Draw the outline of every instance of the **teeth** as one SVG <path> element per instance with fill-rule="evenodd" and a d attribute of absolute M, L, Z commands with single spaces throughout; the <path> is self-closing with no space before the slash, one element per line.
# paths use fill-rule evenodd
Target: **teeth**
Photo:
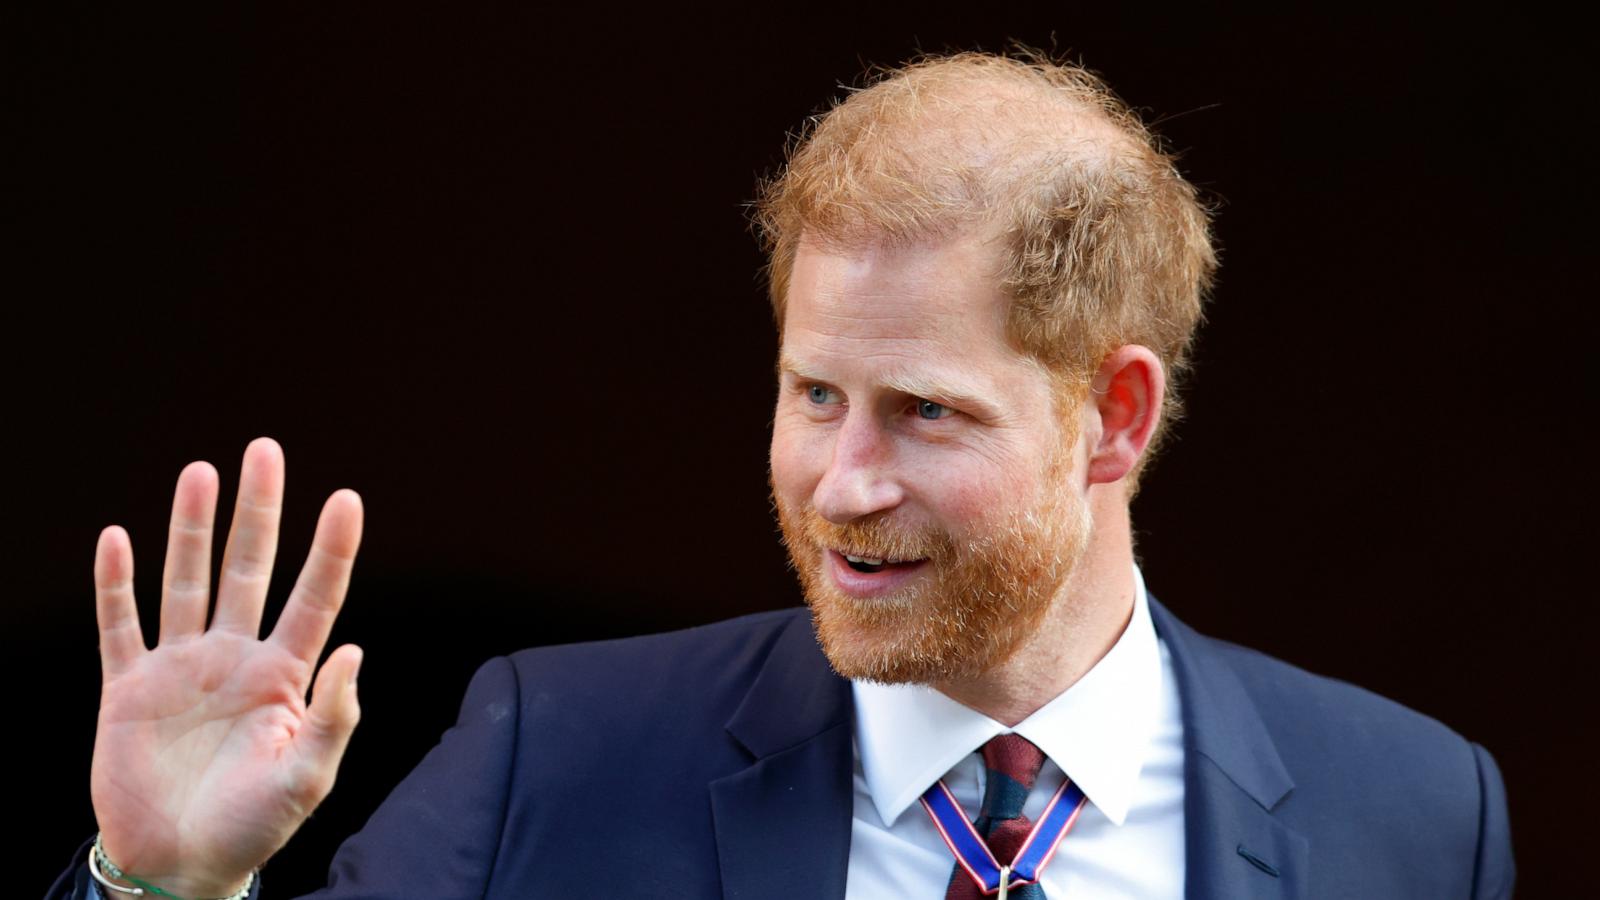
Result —
<path fill-rule="evenodd" d="M 846 554 L 846 559 L 850 562 L 860 564 L 873 565 L 875 566 L 884 564 L 884 559 L 879 558 L 859 557 Z"/>

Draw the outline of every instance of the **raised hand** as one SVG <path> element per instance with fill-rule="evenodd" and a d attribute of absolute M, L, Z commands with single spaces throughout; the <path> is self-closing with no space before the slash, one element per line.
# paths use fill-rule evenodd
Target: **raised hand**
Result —
<path fill-rule="evenodd" d="M 94 568 L 103 683 L 91 778 L 92 798 L 106 853 L 123 870 L 180 897 L 224 897 L 238 889 L 252 871 L 283 845 L 331 788 L 345 747 L 359 717 L 355 680 L 362 652 L 352 644 L 336 649 L 317 673 L 311 703 L 304 698 L 346 591 L 362 528 L 362 501 L 352 490 L 337 491 L 324 504 L 307 561 L 270 637 L 258 638 L 277 542 L 284 478 L 283 451 L 264 437 L 251 443 L 245 453 L 238 498 L 222 566 L 214 616 L 208 629 L 210 559 L 219 476 L 207 462 L 192 463 L 178 476 L 162 588 L 159 645 L 148 650 L 141 632 L 132 589 L 133 561 L 129 535 L 119 526 L 108 527 L 100 535 Z"/>

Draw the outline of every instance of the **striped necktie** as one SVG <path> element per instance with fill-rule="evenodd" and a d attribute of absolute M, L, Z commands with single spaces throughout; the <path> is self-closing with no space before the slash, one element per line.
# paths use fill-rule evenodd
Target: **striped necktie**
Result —
<path fill-rule="evenodd" d="M 997 859 L 1007 862 L 1013 859 L 1033 827 L 1031 821 L 1022 814 L 1024 805 L 1034 785 L 1045 757 L 1039 748 L 1018 734 L 1004 734 L 991 739 L 981 749 L 986 769 L 986 784 L 981 813 L 974 824 L 976 831 L 983 837 Z M 960 865 L 955 864 L 945 900 L 977 900 L 983 896 L 974 881 Z M 1042 886 L 1032 884 L 1010 889 L 1009 900 L 1045 900 Z"/>

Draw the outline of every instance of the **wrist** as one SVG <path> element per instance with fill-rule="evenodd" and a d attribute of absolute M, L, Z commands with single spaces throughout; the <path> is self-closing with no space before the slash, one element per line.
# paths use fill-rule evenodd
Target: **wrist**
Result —
<path fill-rule="evenodd" d="M 174 900 L 234 900 L 245 897 L 252 888 L 256 874 L 253 870 L 237 877 L 208 878 L 176 873 L 133 873 L 122 870 L 104 847 L 98 834 L 87 856 L 90 873 L 102 888 L 101 894 L 108 900 L 138 897 L 168 897 Z"/>

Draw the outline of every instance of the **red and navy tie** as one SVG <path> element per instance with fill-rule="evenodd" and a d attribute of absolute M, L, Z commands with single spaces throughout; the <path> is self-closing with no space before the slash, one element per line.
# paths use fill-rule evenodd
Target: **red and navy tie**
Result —
<path fill-rule="evenodd" d="M 986 768 L 986 785 L 981 812 L 973 827 L 983 837 L 997 860 L 1008 863 L 1014 858 L 1032 829 L 1032 822 L 1022 814 L 1024 804 L 1032 790 L 1045 757 L 1039 748 L 1018 734 L 1004 734 L 991 739 L 981 749 Z M 945 900 L 977 900 L 983 896 L 973 879 L 960 865 L 955 864 Z M 1039 884 L 1030 884 L 1009 890 L 1009 900 L 1044 900 L 1045 894 Z"/>

